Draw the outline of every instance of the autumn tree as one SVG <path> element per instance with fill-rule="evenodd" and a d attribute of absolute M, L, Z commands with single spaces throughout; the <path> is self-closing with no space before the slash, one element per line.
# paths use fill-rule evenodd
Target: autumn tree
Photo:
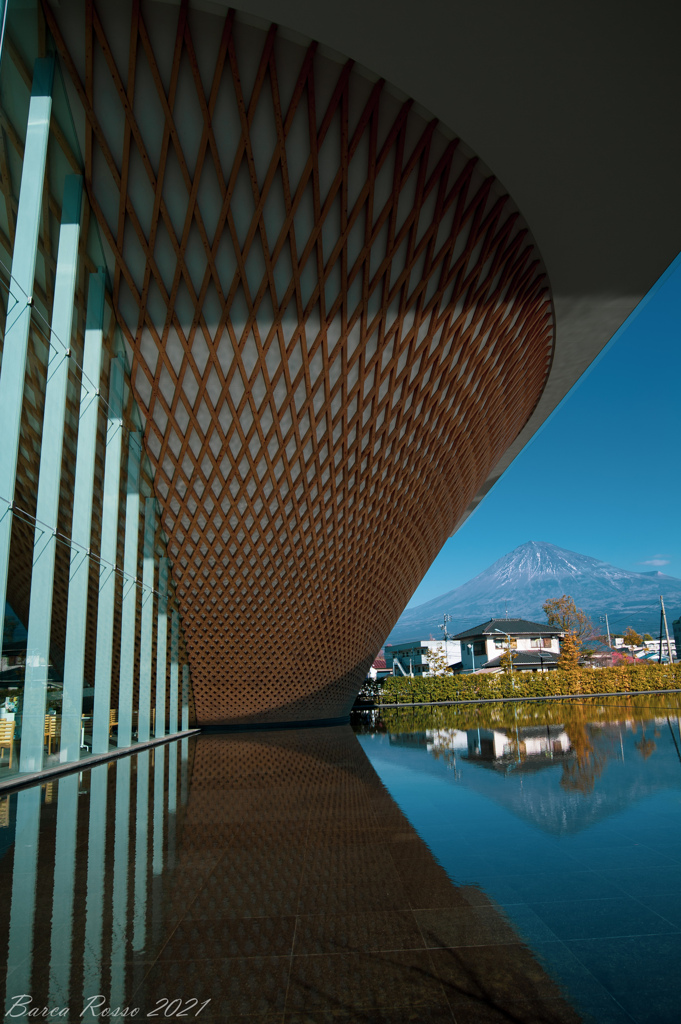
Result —
<path fill-rule="evenodd" d="M 436 675 L 452 675 L 448 662 L 446 652 L 441 649 L 429 649 L 428 654 L 428 664 L 430 672 Z"/>
<path fill-rule="evenodd" d="M 645 633 L 643 637 L 644 642 L 653 641 L 653 636 L 649 633 Z"/>
<path fill-rule="evenodd" d="M 517 655 L 517 652 L 508 647 L 500 657 L 500 665 L 504 672 L 511 672 L 512 670 L 513 662 Z"/>
<path fill-rule="evenodd" d="M 585 648 L 592 644 L 597 638 L 597 631 L 586 613 L 582 610 L 577 608 L 573 599 L 566 594 L 559 598 L 549 599 L 543 604 L 543 610 L 547 617 L 548 624 L 563 632 L 564 636 L 561 645 L 561 667 L 577 666 L 580 658 L 588 654 Z"/>
<path fill-rule="evenodd" d="M 623 641 L 625 645 L 631 647 L 640 646 L 642 643 L 642 638 L 633 628 L 628 626 L 624 634 Z"/>
<path fill-rule="evenodd" d="M 559 668 L 566 671 L 573 671 L 578 669 L 581 655 L 581 647 L 576 636 L 572 631 L 567 630 L 561 643 L 561 652 L 559 660 Z"/>
<path fill-rule="evenodd" d="M 547 617 L 548 624 L 566 633 L 572 633 L 581 645 L 588 640 L 592 639 L 596 634 L 595 627 L 585 612 L 577 608 L 573 599 L 566 594 L 561 597 L 554 599 L 548 599 L 543 606 L 543 610 Z"/>
<path fill-rule="evenodd" d="M 616 667 L 627 664 L 634 664 L 638 661 L 634 656 L 625 651 L 620 650 L 620 651 L 612 654 L 612 665 Z"/>

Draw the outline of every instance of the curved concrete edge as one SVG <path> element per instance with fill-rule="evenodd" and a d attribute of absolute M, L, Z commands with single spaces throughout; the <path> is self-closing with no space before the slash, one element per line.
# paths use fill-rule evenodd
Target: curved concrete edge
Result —
<path fill-rule="evenodd" d="M 50 767 L 37 772 L 19 774 L 0 781 L 0 794 L 30 787 L 34 785 L 76 772 L 82 772 L 103 763 L 138 753 L 148 749 L 180 740 L 199 733 L 200 729 L 194 728 L 185 731 L 116 749 L 104 754 L 94 754 L 85 757 L 76 762 L 70 762 Z"/>

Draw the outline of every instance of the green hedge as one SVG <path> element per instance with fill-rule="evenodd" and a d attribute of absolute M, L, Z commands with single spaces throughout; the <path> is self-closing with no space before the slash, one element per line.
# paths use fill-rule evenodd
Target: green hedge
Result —
<path fill-rule="evenodd" d="M 465 730 L 473 728 L 498 729 L 543 725 L 563 725 L 574 736 L 575 728 L 587 723 L 633 722 L 650 720 L 651 716 L 667 716 L 676 719 L 679 713 L 679 694 L 658 694 L 652 707 L 650 695 L 638 695 L 611 697 L 587 697 L 582 700 L 565 700 L 442 705 L 419 705 L 397 708 L 381 708 L 379 719 L 367 723 L 366 730 L 395 733 L 411 733 L 437 729 L 454 729 Z"/>
<path fill-rule="evenodd" d="M 520 672 L 497 674 L 492 673 L 408 678 L 391 676 L 383 681 L 381 694 L 377 704 L 422 703 L 431 701 L 493 699 L 513 697 L 537 697 L 660 690 L 681 688 L 681 664 L 665 665 L 647 663 L 639 665 L 628 664 L 602 669 L 581 668 L 570 671 L 554 670 L 547 672 Z"/>

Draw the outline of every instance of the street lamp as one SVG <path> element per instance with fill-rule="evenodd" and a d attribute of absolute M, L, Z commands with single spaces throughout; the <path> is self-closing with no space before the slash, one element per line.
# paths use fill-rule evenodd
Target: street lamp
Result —
<path fill-rule="evenodd" d="M 509 662 L 510 666 L 510 670 L 511 676 L 513 673 L 513 663 L 511 653 L 511 635 L 502 630 L 495 628 L 494 631 L 506 636 L 508 641 Z"/>
<path fill-rule="evenodd" d="M 475 665 L 474 646 L 474 642 L 470 642 L 472 643 L 466 645 L 468 649 L 471 653 L 472 663 L 472 672 L 475 673 Z"/>

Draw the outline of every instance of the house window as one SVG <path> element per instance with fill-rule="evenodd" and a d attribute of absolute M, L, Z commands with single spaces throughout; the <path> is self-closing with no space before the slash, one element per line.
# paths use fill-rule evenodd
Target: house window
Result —
<path fill-rule="evenodd" d="M 473 648 L 473 652 L 475 656 L 485 655 L 485 645 L 484 641 L 474 641 Z"/>

